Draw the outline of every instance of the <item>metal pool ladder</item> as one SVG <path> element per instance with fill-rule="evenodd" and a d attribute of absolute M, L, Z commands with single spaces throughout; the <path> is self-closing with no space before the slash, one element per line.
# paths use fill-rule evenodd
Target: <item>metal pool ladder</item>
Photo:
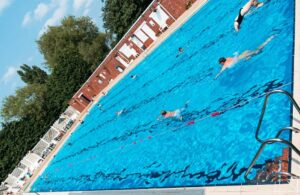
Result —
<path fill-rule="evenodd" d="M 298 128 L 292 127 L 286 127 L 279 129 L 278 133 L 276 134 L 275 138 L 267 139 L 268 140 L 263 140 L 259 138 L 259 133 L 264 116 L 265 112 L 268 102 L 270 96 L 274 94 L 278 94 L 278 93 L 286 95 L 292 103 L 293 105 L 296 109 L 299 114 L 300 114 L 300 107 L 289 92 L 282 90 L 275 90 L 266 94 L 264 102 L 256 131 L 255 136 L 256 140 L 260 142 L 262 144 L 261 145 L 253 159 L 244 176 L 244 178 L 247 182 L 251 181 L 248 177 L 248 176 L 250 172 L 266 145 L 270 145 L 276 143 L 281 143 L 288 146 L 290 148 L 296 153 L 300 156 L 300 151 L 291 142 L 284 139 L 279 138 L 282 133 L 286 131 L 294 132 L 299 134 L 300 130 Z M 300 179 L 300 176 L 287 172 L 278 172 L 275 174 L 279 175 L 283 175 L 288 176 L 292 178 Z"/>

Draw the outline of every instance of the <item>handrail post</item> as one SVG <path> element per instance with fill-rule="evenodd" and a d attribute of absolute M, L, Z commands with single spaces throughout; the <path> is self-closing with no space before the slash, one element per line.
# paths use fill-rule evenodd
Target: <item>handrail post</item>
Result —
<path fill-rule="evenodd" d="M 284 90 L 275 90 L 266 94 L 262 109 L 258 124 L 256 129 L 255 138 L 261 143 L 263 143 L 263 140 L 259 138 L 259 131 L 261 127 L 262 122 L 264 117 L 265 112 L 268 102 L 268 100 L 271 95 L 280 93 L 286 95 L 292 103 L 294 107 L 295 107 L 299 114 L 300 114 L 300 108 L 299 106 L 290 93 Z"/>
<path fill-rule="evenodd" d="M 290 142 L 286 140 L 278 138 L 274 138 L 276 139 L 270 139 L 263 141 L 263 142 L 260 147 L 258 151 L 253 159 L 244 176 L 244 178 L 246 181 L 250 181 L 249 177 L 248 179 L 248 174 L 249 174 L 251 170 L 261 153 L 265 147 L 267 145 L 275 143 L 284 143 L 282 144 L 287 145 L 293 150 L 300 156 L 300 151 Z M 275 174 L 285 175 L 292 176 L 290 177 L 300 178 L 300 176 L 295 175 L 295 174 L 283 172 L 279 172 Z"/>

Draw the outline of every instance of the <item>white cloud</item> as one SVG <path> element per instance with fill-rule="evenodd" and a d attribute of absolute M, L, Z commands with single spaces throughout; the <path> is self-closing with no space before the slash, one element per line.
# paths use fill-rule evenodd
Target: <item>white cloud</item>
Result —
<path fill-rule="evenodd" d="M 34 17 L 36 20 L 40 20 L 48 13 L 49 9 L 49 5 L 43 4 L 45 3 L 40 3 L 34 11 Z"/>
<path fill-rule="evenodd" d="M 60 1 L 52 0 L 52 3 L 56 8 L 53 14 L 44 24 L 40 32 L 39 31 L 39 36 L 40 36 L 47 30 L 48 26 L 53 26 L 59 23 L 60 20 L 66 15 L 67 11 L 67 5 L 68 0 L 62 0 Z"/>
<path fill-rule="evenodd" d="M 24 17 L 23 19 L 22 26 L 24 27 L 30 24 L 32 20 L 32 18 L 31 14 L 32 16 L 31 12 L 27 12 Z"/>
<path fill-rule="evenodd" d="M 87 13 L 88 12 L 90 7 L 92 4 L 93 0 L 74 0 L 73 3 L 73 8 L 75 12 L 76 10 L 76 12 L 80 10 L 81 8 L 85 8 L 84 14 L 85 13 Z"/>
<path fill-rule="evenodd" d="M 0 0 L 0 12 L 1 14 L 4 10 L 5 9 L 9 7 L 11 5 L 12 1 L 13 0 Z"/>
<path fill-rule="evenodd" d="M 27 58 L 27 62 L 29 62 L 33 61 L 34 57 L 35 56 L 31 56 Z"/>
<path fill-rule="evenodd" d="M 16 75 L 17 77 L 17 70 L 18 70 L 15 66 L 11 66 L 9 67 L 8 68 L 6 72 L 5 72 L 0 81 L 1 81 L 0 83 L 8 84 Z"/>
<path fill-rule="evenodd" d="M 77 11 L 84 5 L 86 0 L 74 0 L 73 5 L 74 10 Z"/>
<path fill-rule="evenodd" d="M 90 10 L 91 9 L 85 9 L 83 13 L 84 16 L 87 16 L 89 14 Z"/>

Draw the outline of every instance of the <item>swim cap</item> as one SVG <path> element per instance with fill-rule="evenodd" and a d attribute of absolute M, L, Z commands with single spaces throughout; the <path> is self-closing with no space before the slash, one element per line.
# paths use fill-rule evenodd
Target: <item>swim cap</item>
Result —
<path fill-rule="evenodd" d="M 219 63 L 224 63 L 226 60 L 226 58 L 222 57 L 220 58 L 219 59 Z"/>
<path fill-rule="evenodd" d="M 161 111 L 161 115 L 166 115 L 168 113 L 165 111 Z"/>

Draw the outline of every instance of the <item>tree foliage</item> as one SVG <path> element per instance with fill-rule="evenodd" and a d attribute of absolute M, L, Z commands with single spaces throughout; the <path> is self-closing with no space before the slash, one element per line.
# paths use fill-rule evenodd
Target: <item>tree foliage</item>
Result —
<path fill-rule="evenodd" d="M 57 118 L 58 116 L 57 114 L 62 112 L 67 106 L 68 101 L 71 99 L 74 94 L 80 87 L 84 83 L 91 73 L 88 68 L 89 67 L 87 63 L 77 53 L 72 51 L 69 51 L 65 53 L 58 56 L 58 61 L 59 66 L 57 66 L 49 78 L 49 82 L 47 84 L 47 93 L 45 97 L 46 99 L 45 110 L 49 111 L 48 112 L 48 116 L 53 116 L 53 118 Z"/>
<path fill-rule="evenodd" d="M 43 127 L 44 121 L 36 119 L 35 116 L 39 113 L 37 113 L 29 117 L 22 118 L 21 120 L 3 124 L 3 128 L 0 132 L 0 181 L 4 181 L 7 175 L 16 167 L 19 162 L 25 155 L 29 150 L 33 148 L 35 144 L 39 141 L 40 137 L 44 134 L 46 126 Z"/>
<path fill-rule="evenodd" d="M 93 23 L 90 18 L 86 17 L 77 18 L 73 17 L 67 17 L 62 21 L 61 25 L 49 28 L 47 32 L 43 34 L 37 42 L 42 53 L 50 70 L 49 76 L 42 70 L 35 66 L 30 67 L 24 64 L 18 72 L 23 81 L 28 85 L 17 90 L 15 95 L 7 97 L 4 102 L 1 112 L 2 116 L 7 119 L 0 133 L 0 181 L 3 181 L 27 152 L 38 142 L 40 137 L 48 130 L 53 123 L 67 107 L 67 103 L 89 76 L 94 68 L 100 63 L 108 51 L 104 34 L 99 32 L 97 28 Z"/>
<path fill-rule="evenodd" d="M 67 102 L 86 80 L 91 73 L 96 68 L 106 55 L 109 49 L 106 43 L 111 42 L 118 41 L 126 32 L 143 11 L 151 2 L 151 0 L 105 0 L 105 5 L 103 11 L 104 25 L 109 35 L 110 40 L 107 40 L 107 35 L 99 32 L 98 28 L 94 24 L 90 18 L 86 17 L 77 18 L 70 16 L 62 20 L 60 26 L 50 26 L 37 42 L 38 46 L 46 61 L 46 64 L 50 71 L 49 75 L 44 71 L 36 66 L 22 65 L 18 73 L 27 86 L 17 90 L 15 95 L 6 98 L 0 113 L 6 120 L 0 132 L 0 181 L 3 181 L 27 152 L 38 142 L 40 138 L 49 128 L 67 106 Z"/>
<path fill-rule="evenodd" d="M 103 36 L 103 33 L 100 33 L 98 29 L 89 17 L 81 17 L 77 18 L 70 16 L 62 20 L 61 26 L 50 26 L 47 32 L 43 34 L 37 42 L 40 50 L 46 60 L 46 63 L 52 71 L 58 64 L 58 59 L 61 54 L 65 54 L 69 51 L 79 52 L 78 53 L 85 57 L 91 55 L 88 51 L 82 49 L 82 47 L 88 45 L 92 45 L 97 48 L 104 48 L 87 59 L 90 61 L 90 58 L 94 58 L 101 59 L 105 56 L 108 49 L 106 44 L 105 39 L 99 39 L 99 36 Z M 96 63 L 93 61 L 90 63 Z M 93 66 L 93 64 L 88 65 Z"/>
<path fill-rule="evenodd" d="M 19 68 L 22 69 L 17 71 L 17 72 L 23 81 L 24 82 L 28 84 L 42 84 L 46 82 L 48 76 L 47 73 L 38 67 L 37 66 L 33 66 L 31 67 L 26 64 L 24 64 Z"/>
<path fill-rule="evenodd" d="M 79 52 L 82 56 L 85 62 L 86 62 L 91 65 L 91 70 L 95 70 L 104 58 L 104 55 L 99 55 L 99 53 L 102 54 L 107 54 L 109 51 L 109 49 L 107 45 L 105 44 L 98 44 L 101 43 L 105 43 L 106 41 L 106 34 L 102 33 L 99 33 L 97 37 L 94 39 L 92 43 L 81 43 L 79 46 Z"/>
<path fill-rule="evenodd" d="M 44 97 L 46 90 L 45 86 L 40 84 L 31 84 L 29 85 L 24 87 L 17 90 L 15 95 L 8 96 L 4 101 L 2 107 L 1 111 L 1 115 L 5 121 L 19 120 L 23 117 L 32 115 L 34 113 L 38 112 L 42 112 L 42 106 Z"/>
<path fill-rule="evenodd" d="M 104 25 L 111 40 L 112 41 L 119 41 L 137 19 L 152 1 L 153 0 L 106 0 L 104 1 L 103 16 Z M 117 40 L 114 40 L 114 36 L 115 38 Z"/>

